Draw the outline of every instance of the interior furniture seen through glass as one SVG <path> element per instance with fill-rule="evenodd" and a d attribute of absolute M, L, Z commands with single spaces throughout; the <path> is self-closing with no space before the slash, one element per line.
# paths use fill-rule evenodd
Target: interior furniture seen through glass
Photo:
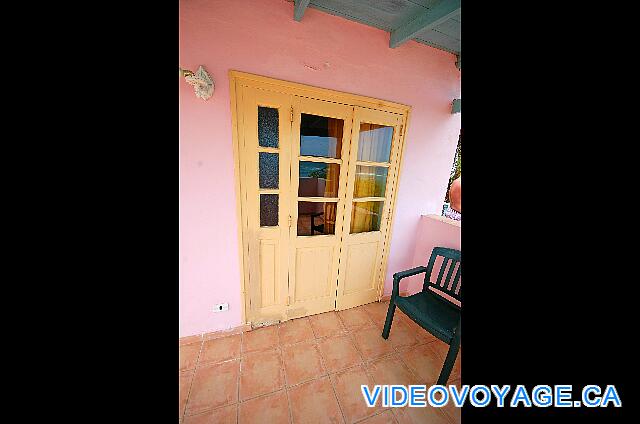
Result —
<path fill-rule="evenodd" d="M 337 202 L 310 202 L 300 201 L 298 204 L 297 236 L 303 236 L 324 235 L 335 234 L 336 206 Z"/>

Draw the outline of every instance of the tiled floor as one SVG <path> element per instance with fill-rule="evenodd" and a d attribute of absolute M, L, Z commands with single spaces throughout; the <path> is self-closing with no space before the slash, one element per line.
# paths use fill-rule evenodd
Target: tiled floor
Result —
<path fill-rule="evenodd" d="M 451 424 L 460 422 L 460 412 L 456 407 L 436 408 L 366 408 L 362 397 L 359 384 L 433 384 L 437 379 L 449 346 L 419 327 L 397 309 L 389 339 L 385 340 L 380 336 L 389 302 L 377 302 L 344 311 L 325 313 L 247 332 L 221 337 L 214 334 L 180 340 L 180 424 L 249 423 L 361 423 L 365 424 L 402 423 L 420 423 Z M 460 353 L 448 384 L 460 385 Z"/>

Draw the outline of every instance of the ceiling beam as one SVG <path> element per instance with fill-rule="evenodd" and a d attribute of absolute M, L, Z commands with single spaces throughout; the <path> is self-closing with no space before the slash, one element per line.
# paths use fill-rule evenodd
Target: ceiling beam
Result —
<path fill-rule="evenodd" d="M 310 0 L 295 0 L 294 11 L 294 20 L 299 22 L 302 18 L 310 2 Z"/>
<path fill-rule="evenodd" d="M 390 33 L 390 47 L 394 48 L 405 42 L 424 30 L 431 29 L 451 18 L 460 14 L 461 6 L 461 0 L 442 0 L 440 3 L 416 16 L 412 16 L 404 23 Z"/>

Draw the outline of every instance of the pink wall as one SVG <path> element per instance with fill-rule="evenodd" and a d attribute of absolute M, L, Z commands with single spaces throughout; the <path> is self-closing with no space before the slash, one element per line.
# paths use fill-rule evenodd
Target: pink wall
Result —
<path fill-rule="evenodd" d="M 421 216 L 419 222 L 419 226 L 412 255 L 411 265 L 405 269 L 421 266 L 426 266 L 432 251 L 434 247 L 445 247 L 461 250 L 461 228 L 458 223 L 444 222 L 445 218 L 429 216 Z M 409 277 L 403 279 L 400 290 L 413 294 L 421 290 L 423 285 L 424 275 L 417 275 L 419 276 Z M 432 281 L 436 280 L 443 260 L 439 257 L 434 265 L 432 276 Z M 389 289 L 387 294 L 391 294 L 392 284 L 387 287 Z M 397 269 L 391 272 L 391 279 L 393 273 L 403 269 Z"/>
<path fill-rule="evenodd" d="M 178 82 L 180 109 L 180 337 L 233 327 L 241 324 L 240 280 L 237 229 L 228 73 L 231 69 L 403 103 L 413 107 L 406 139 L 406 147 L 389 260 L 385 293 L 390 293 L 392 272 L 410 267 L 421 213 L 439 213 L 455 151 L 460 124 L 460 114 L 452 115 L 450 111 L 452 99 L 460 97 L 460 73 L 455 66 L 455 56 L 411 41 L 395 49 L 389 49 L 389 33 L 311 9 L 307 10 L 301 23 L 293 20 L 293 3 L 282 0 L 180 0 L 179 66 L 193 70 L 202 64 L 214 79 L 216 87 L 213 97 L 206 102 L 196 98 L 191 87 L 181 78 Z M 228 312 L 212 313 L 213 304 L 229 302 Z"/>

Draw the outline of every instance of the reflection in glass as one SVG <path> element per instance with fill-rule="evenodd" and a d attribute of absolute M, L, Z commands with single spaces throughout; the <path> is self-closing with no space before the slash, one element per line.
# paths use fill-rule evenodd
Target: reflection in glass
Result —
<path fill-rule="evenodd" d="M 359 233 L 373 231 L 379 231 L 383 212 L 384 201 L 377 201 L 375 202 L 353 202 L 353 208 L 351 218 L 351 233 Z"/>
<path fill-rule="evenodd" d="M 337 202 L 298 202 L 298 212 L 297 235 L 301 236 L 305 236 L 329 234 L 335 234 L 335 228 L 336 212 Z"/>
<path fill-rule="evenodd" d="M 358 160 L 376 162 L 389 162 L 393 133 L 393 127 L 384 126 L 375 124 L 365 123 L 361 123 L 360 130 L 358 148 Z"/>
<path fill-rule="evenodd" d="M 278 121 L 279 123 L 278 109 L 258 106 L 258 137 L 259 145 L 263 147 L 267 147 L 278 148 Z"/>
<path fill-rule="evenodd" d="M 260 226 L 278 226 L 278 194 L 260 194 Z"/>
<path fill-rule="evenodd" d="M 340 165 L 336 164 L 321 163 L 304 161 L 299 161 L 299 188 L 298 195 L 302 197 L 338 197 L 338 192 Z"/>
<path fill-rule="evenodd" d="M 306 114 L 301 114 L 300 135 L 300 155 L 305 156 L 340 158 L 342 145 L 343 129 L 343 120 Z"/>
<path fill-rule="evenodd" d="M 278 188 L 279 174 L 279 161 L 278 163 L 279 155 L 276 153 L 271 153 L 259 152 L 259 187 L 265 189 Z"/>
<path fill-rule="evenodd" d="M 354 193 L 354 197 L 384 197 L 387 178 L 388 168 L 373 166 L 365 166 L 357 165 L 356 167 Z"/>

